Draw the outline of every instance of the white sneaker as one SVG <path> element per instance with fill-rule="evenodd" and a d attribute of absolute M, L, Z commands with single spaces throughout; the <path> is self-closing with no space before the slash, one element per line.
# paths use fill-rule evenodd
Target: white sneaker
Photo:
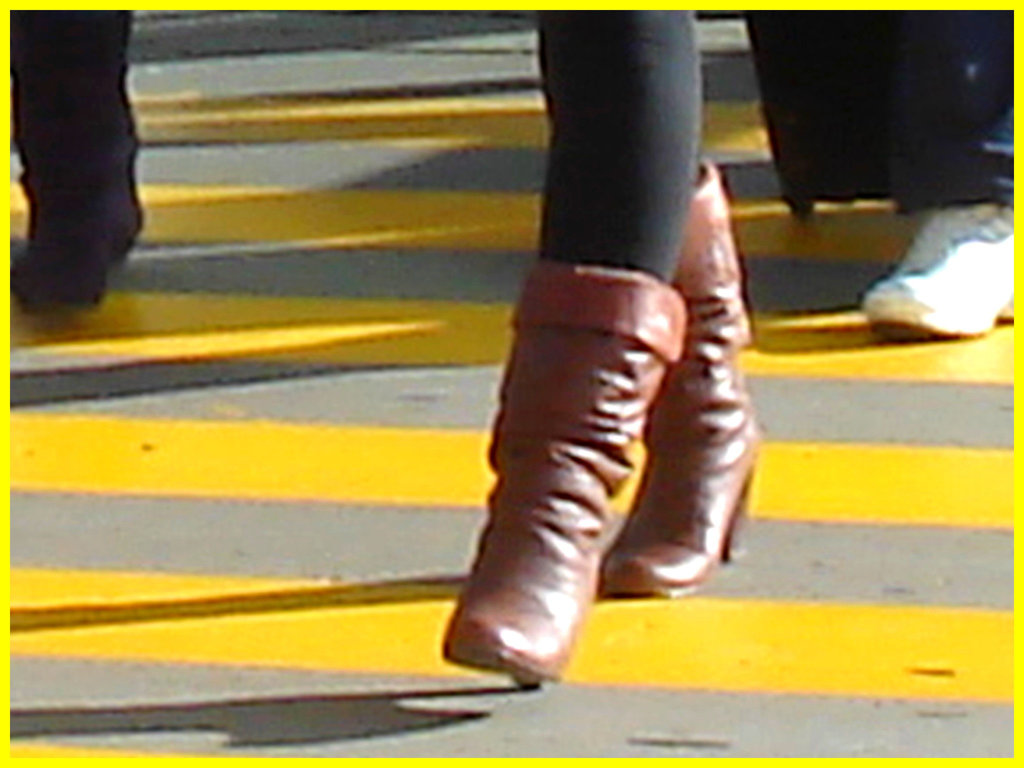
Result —
<path fill-rule="evenodd" d="M 1013 209 L 1007 206 L 982 204 L 941 209 L 928 214 L 901 264 L 892 274 L 872 286 L 864 296 L 863 308 L 873 329 L 881 335 L 897 339 L 978 337 L 990 331 L 998 320 L 1012 320 L 1014 293 L 1014 252 Z"/>

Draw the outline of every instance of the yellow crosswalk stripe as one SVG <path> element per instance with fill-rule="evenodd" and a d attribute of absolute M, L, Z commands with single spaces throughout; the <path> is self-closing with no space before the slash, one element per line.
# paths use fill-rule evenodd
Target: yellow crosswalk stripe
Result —
<path fill-rule="evenodd" d="M 146 142 L 217 143 L 221 142 L 370 141 L 377 143 L 413 143 L 451 149 L 471 146 L 541 148 L 547 144 L 547 130 L 542 101 L 536 97 L 504 98 L 417 98 L 361 100 L 295 96 L 270 97 L 200 98 L 167 99 L 162 102 L 137 101 L 140 133 Z"/>
<path fill-rule="evenodd" d="M 136 104 L 141 136 L 148 142 L 216 143 L 220 142 L 371 141 L 377 143 L 412 143 L 450 149 L 468 147 L 541 149 L 547 145 L 548 128 L 541 96 L 374 99 L 368 100 L 307 96 L 210 98 L 186 94 L 178 98 L 137 98 Z M 769 146 L 760 106 L 757 102 L 711 102 L 705 105 L 703 133 L 704 151 L 767 154 Z"/>
<path fill-rule="evenodd" d="M 367 504 L 482 507 L 491 479 L 485 460 L 486 436 L 484 432 L 227 421 L 204 421 L 19 413 L 11 415 L 11 488 L 16 491 L 139 494 L 162 496 L 334 501 Z M 976 449 L 845 444 L 769 443 L 763 451 L 755 488 L 755 515 L 768 519 L 990 527 L 1013 526 L 1013 451 Z M 68 446 L 89 446 L 69 457 Z"/>
<path fill-rule="evenodd" d="M 11 347 L 32 350 L 46 355 L 97 356 L 133 361 L 244 356 L 259 359 L 288 359 L 298 362 L 372 365 L 493 364 L 503 361 L 508 343 L 510 308 L 505 305 L 433 301 L 353 300 L 265 297 L 212 294 L 141 294 L 112 294 L 99 310 L 66 323 L 12 313 Z"/>
<path fill-rule="evenodd" d="M 566 679 L 581 683 L 661 686 L 677 688 L 868 696 L 944 698 L 996 701 L 1012 701 L 1012 613 L 971 609 L 833 604 L 694 598 L 680 601 L 625 601 L 601 603 L 596 609 Z M 267 612 L 113 625 L 88 629 L 14 632 L 10 642 L 14 656 L 82 658 L 271 667 L 296 669 L 442 675 L 464 674 L 443 662 L 438 653 L 441 634 L 452 600 L 411 595 L 396 587 L 389 602 L 378 594 L 361 606 L 356 599 L 341 608 L 314 592 L 304 605 L 293 600 L 284 611 L 265 604 Z M 116 591 L 121 575 L 111 573 L 107 592 Z M 209 591 L 218 590 L 218 579 L 210 577 Z M 21 574 L 12 572 L 15 594 Z M 128 577 L 128 589 L 140 583 Z"/>
<path fill-rule="evenodd" d="M 1014 328 L 1001 328 L 985 338 L 963 342 L 940 344 L 928 343 L 908 345 L 883 344 L 871 334 L 864 317 L 857 312 L 789 317 L 755 317 L 755 347 L 742 353 L 741 366 L 746 373 L 756 376 L 777 376 L 840 379 L 904 381 L 968 384 L 997 384 L 1012 385 L 1014 381 Z"/>
<path fill-rule="evenodd" d="M 215 579 L 188 574 L 144 573 L 32 568 L 15 568 L 11 570 L 10 593 L 10 606 L 12 613 L 12 631 L 27 626 L 22 612 L 62 612 L 125 608 L 129 609 L 143 601 L 150 603 L 185 604 L 214 598 L 229 599 L 252 598 L 269 594 L 323 590 L 325 582 L 320 580 L 278 579 L 219 576 Z"/>
<path fill-rule="evenodd" d="M 442 330 L 438 322 L 422 321 L 398 323 L 364 323 L 321 325 L 309 325 L 298 328 L 267 328 L 191 333 L 163 334 L 158 337 L 144 337 L 72 342 L 40 345 L 37 350 L 51 355 L 116 357 L 145 361 L 212 359 L 240 356 L 269 356 L 348 343 L 394 338 L 409 335 L 420 336 Z"/>
<path fill-rule="evenodd" d="M 107 749 L 93 749 L 81 747 L 52 745 L 44 743 L 38 744 L 13 743 L 10 748 L 9 754 L 10 758 L 48 758 L 53 759 L 76 758 L 110 759 L 123 758 L 161 758 L 184 759 L 185 755 L 165 754 L 150 752 Z"/>
<path fill-rule="evenodd" d="M 856 311 L 788 316 L 757 316 L 753 318 L 755 340 L 753 348 L 744 352 L 741 359 L 742 368 L 751 375 L 926 382 L 940 383 L 1013 385 L 1014 380 L 1014 327 L 1000 327 L 986 337 L 962 342 L 905 344 L 883 344 L 872 333 L 864 316 Z"/>
<path fill-rule="evenodd" d="M 51 356 L 96 357 L 125 364 L 134 362 L 242 357 L 258 360 L 365 365 L 471 365 L 503 363 L 508 348 L 511 308 L 505 305 L 434 301 L 360 300 L 264 297 L 211 294 L 113 294 L 100 310 L 67 323 L 47 322 L 12 312 L 11 347 Z M 853 312 L 793 317 L 755 316 L 755 345 L 742 356 L 743 367 L 751 375 L 998 384 L 1013 384 L 1014 328 L 1001 328 L 984 339 L 949 344 L 883 345 L 873 337 L 863 317 Z"/>
<path fill-rule="evenodd" d="M 303 190 L 279 187 L 162 185 L 144 185 L 140 191 L 147 211 L 144 238 L 149 242 L 230 243 L 279 242 L 318 247 L 535 251 L 538 237 L 540 197 L 531 193 L 428 190 Z M 793 218 L 781 201 L 736 201 L 734 212 L 739 247 L 751 257 L 793 256 L 879 261 L 894 260 L 903 252 L 911 234 L 911 222 L 895 215 L 887 204 L 868 202 L 845 205 L 821 205 L 817 216 L 806 223 Z M 19 186 L 11 185 L 11 232 L 23 234 L 27 225 L 27 205 Z"/>

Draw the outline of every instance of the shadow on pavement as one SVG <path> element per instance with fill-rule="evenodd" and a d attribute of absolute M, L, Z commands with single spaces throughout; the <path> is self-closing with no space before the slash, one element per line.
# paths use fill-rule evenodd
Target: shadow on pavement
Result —
<path fill-rule="evenodd" d="M 138 705 L 106 708 L 28 709 L 11 711 L 11 738 L 127 735 L 134 733 L 201 731 L 223 733 L 228 739 L 228 746 L 234 748 L 321 743 L 361 739 L 444 728 L 488 718 L 489 714 L 485 709 L 431 705 L 434 700 L 466 699 L 471 701 L 490 695 L 516 694 L 520 690 L 511 685 L 450 690 L 420 690 L 329 696 L 303 696 L 229 700 L 165 705 Z"/>

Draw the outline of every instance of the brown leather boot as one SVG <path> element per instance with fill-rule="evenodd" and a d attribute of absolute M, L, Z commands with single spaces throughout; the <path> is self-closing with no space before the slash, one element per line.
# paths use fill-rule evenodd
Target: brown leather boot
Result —
<path fill-rule="evenodd" d="M 505 374 L 489 457 L 498 479 L 489 499 L 489 518 L 479 543 L 476 558 L 444 639 L 444 658 L 459 664 L 508 674 L 524 685 L 559 678 L 595 594 L 609 511 L 608 501 L 634 468 L 626 449 L 641 435 L 648 409 L 661 384 L 665 370 L 681 353 L 684 318 L 683 301 L 669 285 L 641 272 L 540 261 L 528 279 L 517 310 L 515 342 Z"/>
<path fill-rule="evenodd" d="M 680 266 L 673 283 L 686 302 L 687 328 L 682 359 L 671 368 L 655 403 L 645 433 L 648 461 L 633 509 L 603 563 L 601 593 L 610 596 L 676 595 L 690 591 L 706 580 L 720 561 L 728 561 L 736 546 L 737 532 L 744 518 L 759 437 L 751 402 L 738 363 L 739 350 L 750 342 L 750 330 L 743 299 L 741 270 L 731 230 L 728 202 L 718 172 L 711 166 L 705 166 L 692 204 Z"/>

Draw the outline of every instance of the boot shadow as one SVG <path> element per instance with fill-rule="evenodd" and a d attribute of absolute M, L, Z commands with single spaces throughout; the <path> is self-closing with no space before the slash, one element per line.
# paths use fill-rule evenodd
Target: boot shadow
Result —
<path fill-rule="evenodd" d="M 17 709 L 10 714 L 10 734 L 12 739 L 44 738 L 49 740 L 85 736 L 105 737 L 176 732 L 203 732 L 224 734 L 230 749 L 292 745 L 308 745 L 365 739 L 442 729 L 487 718 L 490 714 L 482 706 L 458 707 L 448 704 L 435 706 L 430 703 L 438 699 L 479 699 L 491 695 L 515 694 L 518 690 L 512 685 L 440 690 L 415 690 L 378 693 L 231 699 L 169 704 L 146 704 L 112 707 Z"/>

